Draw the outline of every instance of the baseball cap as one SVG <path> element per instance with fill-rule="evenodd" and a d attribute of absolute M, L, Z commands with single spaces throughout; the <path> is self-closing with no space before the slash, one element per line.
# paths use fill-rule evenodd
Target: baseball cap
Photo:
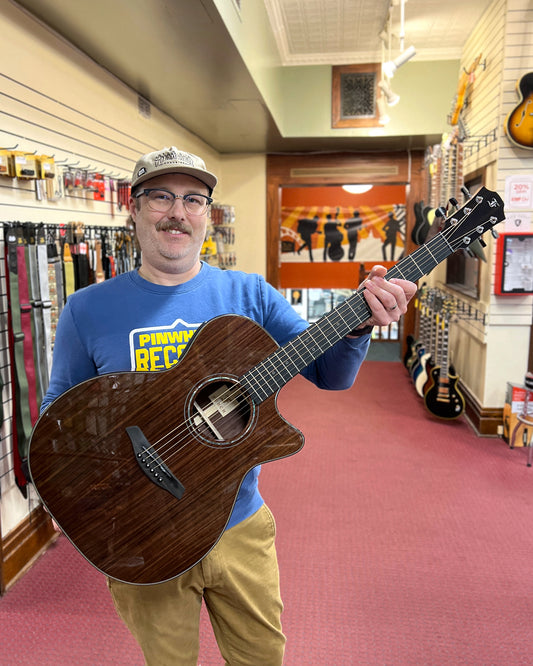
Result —
<path fill-rule="evenodd" d="M 176 147 L 173 146 L 143 155 L 137 162 L 133 171 L 131 188 L 133 189 L 145 181 L 156 176 L 171 173 L 180 173 L 190 175 L 198 179 L 208 186 L 212 192 L 217 183 L 217 177 L 208 171 L 204 162 L 201 158 L 191 153 L 179 150 Z"/>

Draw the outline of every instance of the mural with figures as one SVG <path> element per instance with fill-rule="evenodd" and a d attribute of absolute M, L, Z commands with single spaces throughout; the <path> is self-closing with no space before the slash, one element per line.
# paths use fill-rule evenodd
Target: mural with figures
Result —
<path fill-rule="evenodd" d="M 406 240 L 405 185 L 379 185 L 362 194 L 353 194 L 346 191 L 340 186 L 283 188 L 282 193 L 280 229 L 280 264 L 281 286 L 288 287 L 299 286 L 353 288 L 354 275 L 359 275 L 361 266 L 367 268 L 369 264 L 381 263 L 389 266 L 404 257 Z"/>
<path fill-rule="evenodd" d="M 360 261 L 367 262 L 396 261 L 403 257 L 405 244 L 405 206 L 401 204 L 374 206 L 360 206 L 356 208 L 311 206 L 283 207 L 280 235 L 282 262 L 297 262 Z"/>

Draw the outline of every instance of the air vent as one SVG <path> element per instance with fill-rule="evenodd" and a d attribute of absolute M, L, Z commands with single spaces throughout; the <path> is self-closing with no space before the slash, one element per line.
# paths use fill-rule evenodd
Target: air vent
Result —
<path fill-rule="evenodd" d="M 151 119 L 151 105 L 149 101 L 143 97 L 139 95 L 138 98 L 138 108 L 139 114 L 143 117 L 147 119 Z"/>
<path fill-rule="evenodd" d="M 376 76 L 374 72 L 348 72 L 341 75 L 341 119 L 362 118 L 373 118 L 376 114 Z"/>
<path fill-rule="evenodd" d="M 294 168 L 290 170 L 291 177 L 296 178 L 339 178 L 351 180 L 358 178 L 364 177 L 365 182 L 372 177 L 379 176 L 390 177 L 399 175 L 399 166 L 394 164 L 388 165 L 378 165 L 364 164 L 358 165 L 342 167 L 338 167 Z"/>

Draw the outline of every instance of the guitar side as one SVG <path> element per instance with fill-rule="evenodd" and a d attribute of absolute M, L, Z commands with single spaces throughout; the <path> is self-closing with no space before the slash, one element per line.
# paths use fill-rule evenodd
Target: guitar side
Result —
<path fill-rule="evenodd" d="M 257 406 L 240 390 L 237 378 L 278 347 L 265 330 L 247 318 L 229 315 L 210 320 L 200 328 L 179 363 L 170 370 L 152 373 L 127 372 L 98 376 L 70 389 L 44 411 L 32 434 L 29 455 L 30 470 L 37 492 L 63 532 L 94 567 L 114 579 L 137 584 L 153 584 L 176 577 L 200 561 L 218 540 L 227 524 L 244 475 L 256 465 L 295 454 L 303 445 L 303 435 L 279 415 L 274 394 Z M 135 425 L 162 460 L 167 470 L 184 488 L 181 498 L 155 484 L 138 463 L 127 428 Z M 239 392 L 239 400 L 228 400 L 229 412 L 223 419 L 217 414 L 216 427 L 223 439 L 214 435 L 195 410 L 195 402 L 206 404 L 222 385 Z"/>

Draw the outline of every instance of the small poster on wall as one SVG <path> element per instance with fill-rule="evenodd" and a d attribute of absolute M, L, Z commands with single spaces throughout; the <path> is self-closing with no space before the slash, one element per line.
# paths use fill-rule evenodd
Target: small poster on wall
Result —
<path fill-rule="evenodd" d="M 523 209 L 533 209 L 533 175 L 527 174 L 520 174 L 506 177 L 505 198 L 505 207 L 510 210 Z"/>

